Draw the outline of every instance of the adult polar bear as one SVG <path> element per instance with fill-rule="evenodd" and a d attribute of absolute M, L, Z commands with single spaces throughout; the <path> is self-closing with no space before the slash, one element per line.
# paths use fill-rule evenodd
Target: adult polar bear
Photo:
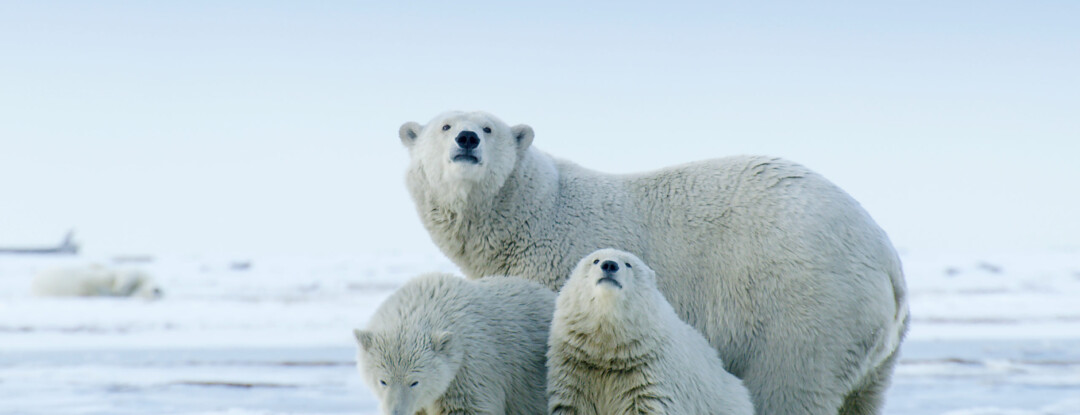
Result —
<path fill-rule="evenodd" d="M 827 180 L 799 165 L 775 158 L 742 156 L 691 163 L 642 174 L 612 175 L 595 172 L 552 157 L 530 146 L 535 135 L 529 125 L 510 126 L 484 112 L 447 112 L 423 126 L 409 121 L 398 132 L 412 159 L 405 178 L 421 219 L 436 244 L 472 279 L 488 275 L 516 275 L 535 280 L 557 291 L 581 258 L 600 248 L 613 247 L 633 253 L 661 275 L 658 287 L 683 320 L 700 330 L 751 392 L 758 414 L 871 414 L 879 412 L 908 320 L 905 289 L 900 262 L 886 235 L 851 197 Z"/>

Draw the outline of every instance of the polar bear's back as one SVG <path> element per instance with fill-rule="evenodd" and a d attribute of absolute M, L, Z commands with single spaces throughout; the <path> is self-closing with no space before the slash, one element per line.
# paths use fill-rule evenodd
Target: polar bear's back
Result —
<path fill-rule="evenodd" d="M 32 281 L 31 288 L 34 295 L 39 296 L 74 297 L 99 296 L 112 296 L 116 276 L 114 272 L 100 266 L 86 266 L 84 267 L 54 268 L 43 271 L 37 274 Z"/>
<path fill-rule="evenodd" d="M 798 164 L 781 159 L 761 156 L 737 156 L 691 163 L 627 177 L 630 191 L 637 203 L 637 215 L 643 217 L 648 230 L 650 248 L 643 260 L 651 264 L 664 263 L 670 258 L 683 258 L 686 254 L 668 255 L 664 251 L 708 253 L 694 260 L 748 267 L 773 266 L 777 262 L 796 261 L 803 265 L 819 263 L 822 269 L 837 271 L 854 264 L 887 264 L 888 272 L 900 275 L 899 260 L 886 235 L 852 197 L 820 175 Z M 660 275 L 671 275 L 665 263 L 657 270 Z M 902 283 L 893 288 L 903 290 Z"/>
<path fill-rule="evenodd" d="M 744 237 L 768 227 L 781 227 L 788 229 L 812 227 L 821 222 L 850 220 L 849 215 L 855 212 L 861 221 L 870 219 L 854 199 L 823 177 L 801 165 L 783 159 L 760 156 L 736 156 L 684 164 L 646 173 L 625 176 L 630 192 L 639 203 L 640 214 L 651 220 L 663 220 L 664 224 L 680 230 L 692 225 L 705 229 L 721 226 L 738 237 Z"/>
<path fill-rule="evenodd" d="M 492 323 L 492 327 L 498 327 L 500 332 L 492 334 L 501 337 L 508 334 L 515 339 L 525 336 L 532 343 L 538 340 L 545 345 L 554 309 L 556 294 L 541 284 L 516 277 L 490 276 L 473 281 L 479 288 L 482 296 L 481 307 L 487 321 Z M 513 330 L 519 333 L 507 333 L 506 330 Z"/>
<path fill-rule="evenodd" d="M 405 327 L 421 325 L 430 329 L 466 332 L 486 331 L 487 327 L 498 328 L 504 324 L 515 324 L 519 321 L 528 321 L 527 325 L 539 324 L 546 325 L 542 320 L 550 320 L 550 312 L 553 308 L 555 294 L 539 284 L 514 277 L 488 277 L 478 280 L 469 280 L 449 274 L 434 273 L 418 276 L 404 285 L 381 305 L 371 320 L 370 329 L 375 330 L 386 327 Z"/>

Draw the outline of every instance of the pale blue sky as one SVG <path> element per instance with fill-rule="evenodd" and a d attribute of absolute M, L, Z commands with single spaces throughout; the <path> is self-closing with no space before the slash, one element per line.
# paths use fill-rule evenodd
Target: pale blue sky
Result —
<path fill-rule="evenodd" d="M 400 123 L 423 121 L 446 109 L 486 109 L 510 123 L 528 123 L 536 129 L 536 147 L 601 171 L 630 172 L 699 159 L 746 153 L 777 155 L 798 161 L 826 175 L 860 200 L 902 249 L 961 251 L 1080 249 L 1080 24 L 1080 2 L 878 2 L 733 4 L 545 2 L 527 5 L 496 2 L 103 2 L 2 2 L 0 12 L 0 245 L 51 242 L 75 226 L 88 254 L 211 253 L 219 254 L 405 252 L 434 250 L 403 187 L 407 155 L 395 134 Z"/>

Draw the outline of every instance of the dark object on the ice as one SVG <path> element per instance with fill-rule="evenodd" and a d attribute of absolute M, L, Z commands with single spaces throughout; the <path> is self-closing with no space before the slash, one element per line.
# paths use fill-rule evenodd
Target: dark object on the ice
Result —
<path fill-rule="evenodd" d="M 62 242 L 58 246 L 54 247 L 22 248 L 6 248 L 0 247 L 0 254 L 47 254 L 74 255 L 78 254 L 79 248 L 79 244 L 74 241 L 74 231 L 70 230 L 66 235 Z"/>
<path fill-rule="evenodd" d="M 251 261 L 233 261 L 229 266 L 230 270 L 235 271 L 246 271 L 250 269 L 252 265 Z"/>

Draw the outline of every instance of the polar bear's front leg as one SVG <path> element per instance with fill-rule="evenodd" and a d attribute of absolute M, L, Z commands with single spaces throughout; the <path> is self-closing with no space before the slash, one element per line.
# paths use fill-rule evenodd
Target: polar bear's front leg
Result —
<path fill-rule="evenodd" d="M 642 415 L 662 415 L 667 414 L 667 407 L 668 405 L 663 398 L 647 396 L 638 396 L 634 398 L 632 406 L 627 412 L 627 414 Z"/>
<path fill-rule="evenodd" d="M 438 415 L 505 415 L 506 411 L 505 404 L 505 397 L 494 389 L 482 387 L 463 387 L 461 382 L 455 382 L 444 394 L 439 403 L 441 411 Z M 483 385 L 485 382 L 475 378 L 472 386 Z M 459 372 L 459 377 L 463 375 Z"/>
<path fill-rule="evenodd" d="M 582 415 L 586 413 L 578 410 L 578 409 L 568 405 L 560 403 L 552 403 L 550 413 L 552 415 Z"/>
<path fill-rule="evenodd" d="M 586 397 L 581 387 L 587 384 L 588 380 L 575 375 L 572 370 L 568 370 L 568 366 L 574 364 L 566 361 L 565 357 L 556 354 L 549 359 L 548 380 L 548 406 L 550 415 L 597 415 L 595 409 Z"/>
<path fill-rule="evenodd" d="M 592 414 L 596 411 L 591 411 L 581 405 L 585 402 L 583 395 L 576 394 L 569 388 L 562 386 L 559 391 L 552 392 L 549 397 L 549 413 L 552 415 L 587 415 Z"/>

